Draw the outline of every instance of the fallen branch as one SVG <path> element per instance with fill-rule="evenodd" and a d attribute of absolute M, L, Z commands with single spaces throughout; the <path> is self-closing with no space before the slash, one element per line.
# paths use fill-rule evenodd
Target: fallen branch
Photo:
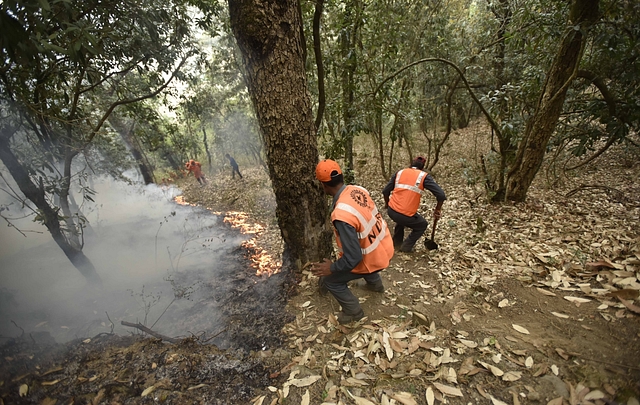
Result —
<path fill-rule="evenodd" d="M 167 342 L 174 343 L 179 343 L 182 339 L 173 338 L 165 336 L 154 331 L 139 323 L 136 324 L 124 321 L 120 321 L 123 326 L 133 327 L 138 329 L 152 336 Z"/>
<path fill-rule="evenodd" d="M 607 194 L 612 196 L 618 202 L 623 202 L 627 200 L 625 197 L 623 192 L 619 190 L 614 188 L 601 185 L 591 185 L 583 184 L 578 187 L 572 190 L 565 194 L 565 197 L 571 197 L 581 191 L 586 190 L 603 190 Z"/>

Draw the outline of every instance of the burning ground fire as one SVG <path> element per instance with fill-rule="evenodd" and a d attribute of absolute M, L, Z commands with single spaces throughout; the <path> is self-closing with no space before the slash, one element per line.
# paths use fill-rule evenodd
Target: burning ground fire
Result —
<path fill-rule="evenodd" d="M 223 222 L 231 225 L 231 227 L 239 229 L 242 234 L 249 235 L 253 235 L 251 238 L 243 242 L 242 245 L 249 253 L 252 267 L 256 269 L 256 276 L 270 276 L 276 273 L 279 273 L 282 265 L 278 260 L 274 260 L 265 250 L 258 246 L 257 239 L 264 231 L 264 227 L 256 223 L 248 223 L 249 215 L 243 212 L 225 212 Z M 179 196 L 175 197 L 175 202 L 181 205 L 196 206 L 196 204 L 192 204 L 186 201 L 184 196 Z M 212 212 L 217 215 L 223 215 L 219 212 Z"/>

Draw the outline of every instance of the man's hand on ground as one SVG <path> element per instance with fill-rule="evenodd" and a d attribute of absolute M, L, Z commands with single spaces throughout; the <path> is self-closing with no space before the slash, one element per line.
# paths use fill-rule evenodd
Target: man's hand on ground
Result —
<path fill-rule="evenodd" d="M 330 267 L 332 263 L 332 261 L 328 259 L 324 259 L 324 261 L 322 262 L 313 263 L 311 267 L 311 272 L 316 276 L 321 277 L 330 275 L 331 273 Z"/>

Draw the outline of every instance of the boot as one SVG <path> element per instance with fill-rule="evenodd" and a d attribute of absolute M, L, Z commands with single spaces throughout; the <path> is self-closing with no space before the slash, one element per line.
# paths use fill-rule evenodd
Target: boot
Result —
<path fill-rule="evenodd" d="M 364 318 L 364 313 L 362 309 L 360 309 L 360 311 L 356 314 L 352 315 L 348 315 L 341 311 L 337 318 L 337 319 L 340 324 L 347 324 L 352 322 L 362 320 L 360 319 Z"/>

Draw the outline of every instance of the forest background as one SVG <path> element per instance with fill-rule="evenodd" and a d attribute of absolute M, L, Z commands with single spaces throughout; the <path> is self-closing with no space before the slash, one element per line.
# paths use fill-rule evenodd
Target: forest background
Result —
<path fill-rule="evenodd" d="M 319 156 L 340 160 L 349 181 L 357 182 L 357 142 L 376 146 L 361 164 L 375 162 L 373 173 L 383 181 L 418 154 L 428 157 L 427 169 L 437 175 L 443 151 L 468 150 L 471 140 L 478 148 L 459 160 L 462 182 L 475 190 L 474 203 L 504 205 L 525 202 L 535 177 L 551 190 L 572 183 L 578 170 L 603 163 L 600 158 L 613 148 L 622 153 L 621 163 L 636 168 L 640 149 L 637 132 L 640 118 L 639 67 L 640 5 L 631 1 L 393 1 L 383 2 L 231 1 L 227 4 L 203 1 L 125 1 L 115 4 L 96 1 L 3 1 L 0 16 L 2 40 L 0 150 L 4 190 L 13 200 L 0 206 L 0 216 L 10 227 L 24 209 L 45 228 L 80 273 L 92 283 L 100 284 L 100 276 L 83 252 L 83 201 L 100 201 L 91 188 L 91 176 L 106 175 L 125 180 L 124 171 L 135 167 L 145 183 L 167 183 L 183 175 L 184 161 L 193 158 L 202 162 L 207 177 L 216 178 L 225 168 L 224 153 L 231 153 L 242 167 L 263 167 L 269 174 L 276 201 L 275 215 L 284 240 L 285 268 L 300 272 L 305 263 L 327 256 L 332 250 L 325 200 L 312 172 Z M 612 189 L 596 178 L 592 182 L 576 184 L 575 190 L 594 190 L 626 198 L 634 189 Z M 452 137 L 452 132 L 483 121 L 473 140 Z M 482 217 L 475 226 L 483 229 Z"/>

